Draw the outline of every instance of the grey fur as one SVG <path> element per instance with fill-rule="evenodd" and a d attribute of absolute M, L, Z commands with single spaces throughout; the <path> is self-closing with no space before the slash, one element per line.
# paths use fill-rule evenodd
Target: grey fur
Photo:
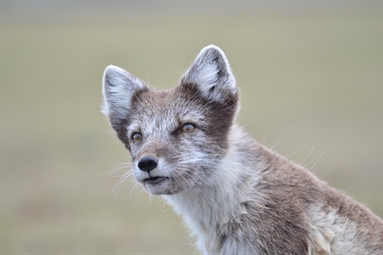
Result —
<path fill-rule="evenodd" d="M 203 254 L 344 254 L 383 254 L 383 222 L 367 208 L 320 180 L 307 170 L 258 143 L 234 123 L 235 117 L 238 110 L 238 91 L 235 85 L 235 80 L 225 55 L 217 46 L 208 46 L 201 51 L 194 62 L 181 79 L 180 85 L 169 91 L 160 91 L 154 90 L 124 70 L 111 66 L 106 69 L 103 80 L 104 112 L 120 139 L 131 152 L 134 166 L 134 176 L 150 193 L 163 195 L 167 202 L 181 215 L 193 234 L 198 238 L 197 246 Z M 158 165 L 150 173 L 139 170 L 138 163 L 147 154 L 158 159 Z M 183 128 L 187 124 L 192 124 L 194 128 L 190 131 Z M 142 137 L 136 140 L 132 138 L 137 132 Z"/>

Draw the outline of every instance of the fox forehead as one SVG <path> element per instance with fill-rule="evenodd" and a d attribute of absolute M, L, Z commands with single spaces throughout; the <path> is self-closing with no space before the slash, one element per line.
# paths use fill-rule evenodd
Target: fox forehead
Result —
<path fill-rule="evenodd" d="M 149 134 L 153 134 L 159 132 L 164 133 L 164 132 L 168 133 L 175 130 L 179 125 L 191 122 L 203 125 L 206 117 L 204 113 L 207 109 L 203 107 L 203 104 L 201 100 L 197 100 L 190 95 L 188 95 L 177 87 L 171 90 L 157 90 L 151 89 L 134 97 L 132 104 L 132 109 L 130 113 L 130 118 L 131 122 L 128 126 L 128 131 L 139 131 Z"/>

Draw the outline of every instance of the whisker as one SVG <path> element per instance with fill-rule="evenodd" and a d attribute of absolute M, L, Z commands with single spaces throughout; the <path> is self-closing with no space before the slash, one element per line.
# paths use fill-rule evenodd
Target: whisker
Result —
<path fill-rule="evenodd" d="M 274 150 L 278 145 L 281 139 L 279 139 L 269 148 L 272 150 Z"/>
<path fill-rule="evenodd" d="M 113 164 L 111 165 L 116 167 L 114 167 L 110 170 L 105 173 L 100 175 L 101 176 L 105 176 L 118 177 L 122 177 L 120 176 L 115 176 L 113 175 L 120 171 L 126 168 L 129 168 L 131 165 L 131 163 L 127 162 L 124 162 L 120 163 Z"/>
<path fill-rule="evenodd" d="M 148 205 L 151 210 L 152 207 L 153 195 L 149 193 L 148 204 Z"/>
<path fill-rule="evenodd" d="M 299 151 L 299 150 L 296 151 L 286 156 L 288 158 L 289 158 L 294 155 L 300 152 Z"/>
<path fill-rule="evenodd" d="M 133 171 L 133 167 L 132 163 L 127 163 L 129 164 L 124 164 L 124 167 L 120 169 L 119 170 L 127 168 L 127 171 L 118 177 L 120 177 L 119 179 L 112 190 L 111 194 L 115 193 L 115 200 L 123 186 L 125 185 L 127 180 L 130 179 L 131 175 L 132 177 L 134 173 Z"/>
<path fill-rule="evenodd" d="M 324 149 L 322 153 L 319 155 L 314 163 L 309 169 L 311 171 L 316 165 L 322 157 L 327 150 L 328 149 Z"/>
<path fill-rule="evenodd" d="M 312 147 L 310 151 L 308 156 L 302 161 L 304 162 L 300 162 L 302 163 L 300 164 L 304 166 L 306 162 L 310 157 L 312 154 L 314 150 L 316 145 L 318 142 L 316 142 Z"/>

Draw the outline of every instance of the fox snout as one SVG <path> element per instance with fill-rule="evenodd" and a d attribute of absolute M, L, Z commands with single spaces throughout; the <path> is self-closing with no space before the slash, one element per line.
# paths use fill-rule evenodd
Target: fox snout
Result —
<path fill-rule="evenodd" d="M 171 188 L 172 186 L 171 173 L 166 170 L 166 167 L 164 167 L 165 161 L 162 157 L 158 158 L 152 154 L 145 154 L 139 158 L 136 164 L 136 177 L 139 182 L 143 183 L 145 187 L 150 193 L 155 194 L 163 194 L 172 193 Z"/>
<path fill-rule="evenodd" d="M 137 165 L 140 170 L 146 172 L 150 173 L 150 171 L 156 168 L 158 164 L 158 160 L 155 156 L 151 155 L 146 155 L 142 157 L 139 160 Z"/>

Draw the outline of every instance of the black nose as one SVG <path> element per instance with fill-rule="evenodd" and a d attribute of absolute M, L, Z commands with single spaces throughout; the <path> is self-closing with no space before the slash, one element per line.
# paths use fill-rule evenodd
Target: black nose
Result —
<path fill-rule="evenodd" d="M 158 161 L 154 156 L 149 155 L 141 158 L 138 163 L 138 168 L 143 171 L 150 172 L 152 170 L 157 167 Z"/>

